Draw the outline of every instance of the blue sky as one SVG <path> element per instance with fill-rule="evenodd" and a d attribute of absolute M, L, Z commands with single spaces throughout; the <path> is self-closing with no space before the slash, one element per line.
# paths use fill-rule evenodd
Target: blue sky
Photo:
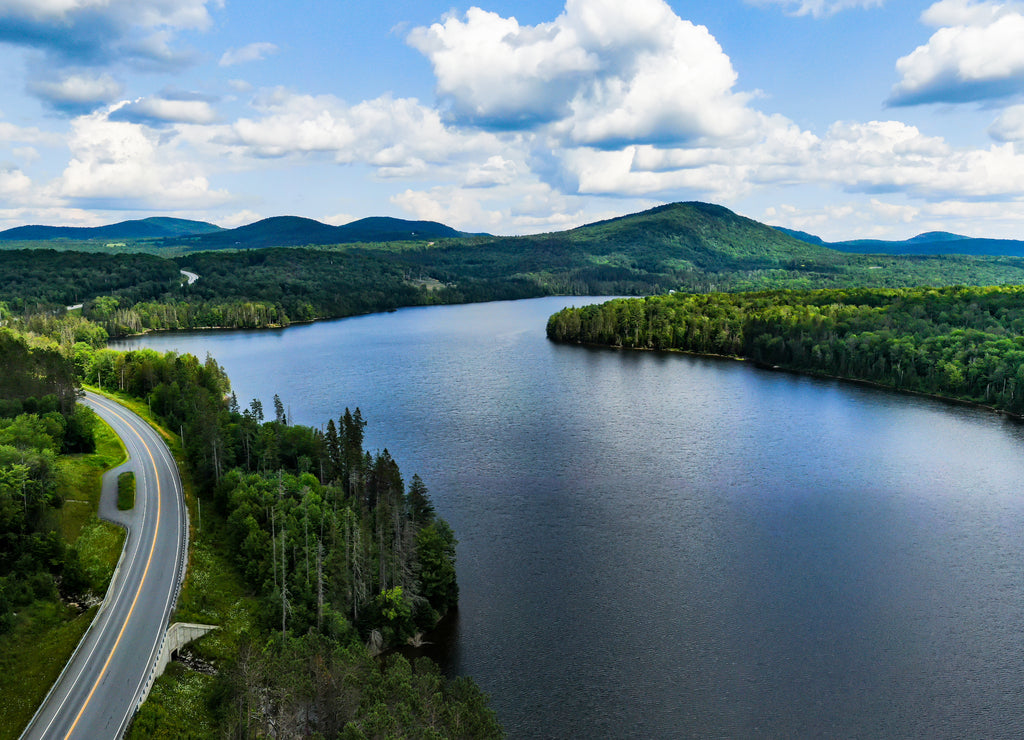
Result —
<path fill-rule="evenodd" d="M 499 0 L 460 5 L 423 0 L 370 4 L 307 0 L 288 3 L 217 0 L 0 0 L 0 210 L 0 229 L 30 223 L 89 225 L 167 214 L 233 226 L 288 213 L 337 224 L 370 215 L 437 220 L 468 231 L 514 234 L 556 230 L 677 200 L 717 202 L 760 221 L 802 229 L 832 239 L 863 237 L 903 238 L 934 229 L 979 236 L 1024 238 L 1024 3 L 1013 0 L 698 0 L 691 2 L 655 0 Z"/>

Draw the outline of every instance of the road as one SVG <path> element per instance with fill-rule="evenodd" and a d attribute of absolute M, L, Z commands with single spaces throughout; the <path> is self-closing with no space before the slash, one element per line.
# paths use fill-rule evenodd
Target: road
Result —
<path fill-rule="evenodd" d="M 121 737 L 148 686 L 185 568 L 187 520 L 182 489 L 175 462 L 161 438 L 145 421 L 118 403 L 89 392 L 83 401 L 108 423 L 121 438 L 129 452 L 129 462 L 105 476 L 99 516 L 125 525 L 128 530 L 124 551 L 105 600 L 88 632 L 21 738 L 103 740 Z M 127 513 L 116 510 L 116 476 L 123 470 L 134 470 L 137 488 L 135 508 Z"/>

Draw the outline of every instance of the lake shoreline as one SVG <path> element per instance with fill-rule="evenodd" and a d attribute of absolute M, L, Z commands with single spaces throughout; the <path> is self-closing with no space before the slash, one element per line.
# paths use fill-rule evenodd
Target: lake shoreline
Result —
<path fill-rule="evenodd" d="M 671 348 L 630 347 L 568 341 L 555 343 L 624 352 L 643 352 L 677 354 L 751 364 L 760 369 L 828 380 L 834 380 L 910 396 L 932 399 L 960 406 L 982 410 L 1006 417 L 1017 422 L 1024 423 L 1024 414 L 1019 414 L 968 399 L 900 388 L 875 381 L 807 370 L 760 362 L 744 356 L 715 353 L 707 353 Z"/>

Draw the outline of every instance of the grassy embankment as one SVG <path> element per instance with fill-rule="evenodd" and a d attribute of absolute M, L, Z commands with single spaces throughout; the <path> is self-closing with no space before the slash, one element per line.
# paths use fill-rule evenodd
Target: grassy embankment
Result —
<path fill-rule="evenodd" d="M 59 675 L 91 623 L 97 607 L 39 600 L 18 613 L 11 631 L 0 638 L 0 739 L 17 738 Z M 98 598 L 104 594 L 120 557 L 125 537 L 123 528 L 97 519 L 102 474 L 127 459 L 124 447 L 108 426 L 101 422 L 96 425 L 97 452 L 87 455 L 71 455 L 61 458 L 59 490 L 65 501 L 54 524 L 67 542 L 73 544 Z"/>

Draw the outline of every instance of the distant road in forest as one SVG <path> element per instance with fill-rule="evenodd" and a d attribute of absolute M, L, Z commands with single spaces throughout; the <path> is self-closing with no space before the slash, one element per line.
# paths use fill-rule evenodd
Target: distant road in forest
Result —
<path fill-rule="evenodd" d="M 121 737 L 148 688 L 187 560 L 187 522 L 182 487 L 175 462 L 165 443 L 147 422 L 123 406 L 103 396 L 87 392 L 84 402 L 112 427 L 125 444 L 130 462 L 106 475 L 99 515 L 127 526 L 128 532 L 124 550 L 105 600 L 92 625 L 50 693 L 23 734 L 24 739 L 104 740 Z M 136 479 L 136 506 L 128 512 L 116 510 L 116 473 L 121 470 L 134 470 Z"/>

